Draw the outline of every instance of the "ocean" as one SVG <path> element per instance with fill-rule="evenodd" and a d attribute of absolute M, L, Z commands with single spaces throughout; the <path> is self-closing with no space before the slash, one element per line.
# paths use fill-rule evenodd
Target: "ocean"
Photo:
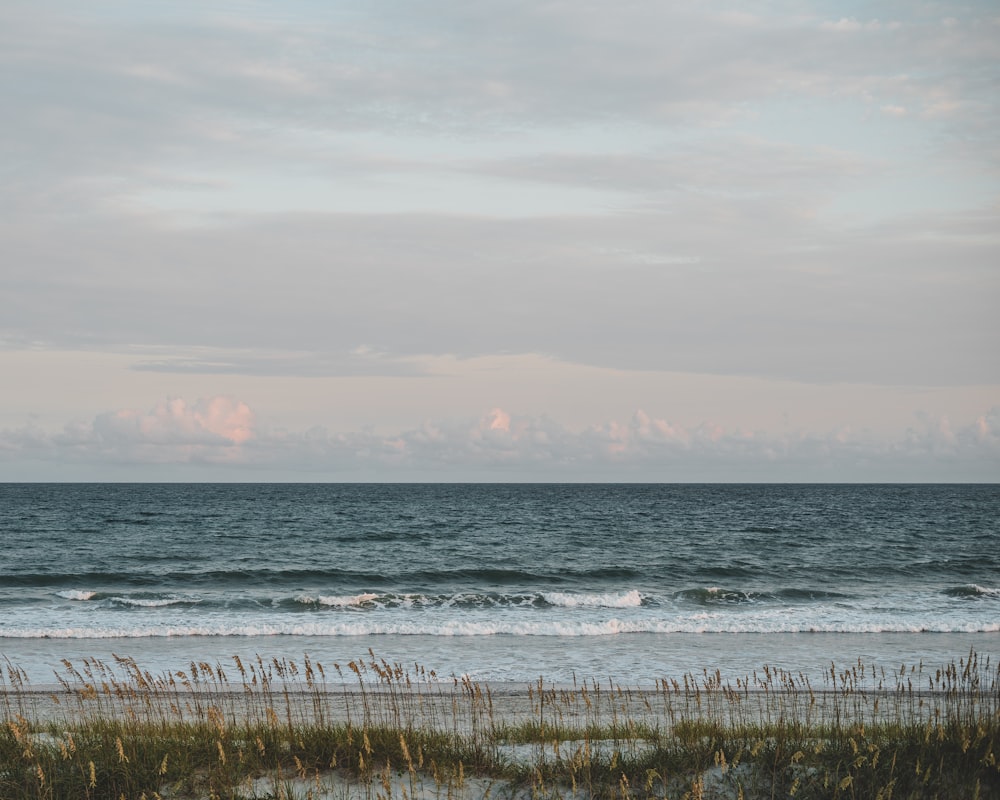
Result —
<path fill-rule="evenodd" d="M 232 656 L 299 659 L 305 654 L 322 663 L 343 663 L 372 653 L 387 661 L 477 680 L 517 684 L 598 679 L 636 686 L 707 669 L 735 678 L 769 665 L 820 677 L 834 667 L 945 664 L 974 652 L 1000 662 L 1000 485 L 956 485 L 148 484 L 0 484 L 0 657 L 24 669 L 34 686 L 53 685 L 65 659 L 132 657 L 153 673 L 182 668 L 192 661 L 231 663 Z"/>

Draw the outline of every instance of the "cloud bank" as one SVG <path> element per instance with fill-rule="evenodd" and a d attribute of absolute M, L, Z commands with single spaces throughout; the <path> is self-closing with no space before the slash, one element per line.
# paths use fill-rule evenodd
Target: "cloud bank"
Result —
<path fill-rule="evenodd" d="M 255 415 L 246 404 L 228 397 L 218 396 L 199 400 L 191 404 L 180 398 L 169 399 L 144 412 L 133 409 L 124 409 L 100 414 L 90 421 L 67 424 L 62 431 L 49 434 L 34 426 L 0 433 L 0 459 L 16 460 L 23 457 L 48 461 L 67 461 L 85 464 L 118 463 L 130 464 L 241 463 L 243 459 L 240 448 L 255 438 Z"/>
<path fill-rule="evenodd" d="M 319 427 L 301 431 L 275 430 L 259 425 L 250 407 L 230 397 L 212 397 L 189 404 L 175 397 L 145 412 L 122 410 L 100 414 L 89 422 L 69 425 L 54 434 L 34 428 L 0 431 L 0 463 L 5 479 L 16 479 L 17 464 L 30 462 L 97 467 L 115 464 L 141 467 L 172 465 L 174 480 L 199 475 L 182 467 L 226 466 L 233 469 L 224 475 L 251 480 L 262 472 L 289 480 L 412 480 L 422 475 L 447 480 L 641 481 L 740 480 L 839 480 L 845 474 L 866 480 L 905 481 L 994 481 L 1000 478 L 1000 407 L 964 424 L 954 425 L 946 418 L 929 416 L 897 438 L 887 439 L 846 427 L 822 433 L 733 430 L 713 422 L 684 427 L 638 410 L 626 421 L 608 420 L 574 431 L 547 417 L 517 416 L 497 407 L 472 420 L 432 423 L 392 433 L 368 431 L 333 433 Z"/>

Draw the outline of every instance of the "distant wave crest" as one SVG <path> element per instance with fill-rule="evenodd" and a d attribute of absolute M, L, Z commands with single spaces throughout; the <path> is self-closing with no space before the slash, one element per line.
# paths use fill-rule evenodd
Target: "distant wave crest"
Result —
<path fill-rule="evenodd" d="M 825 601 L 846 599 L 848 595 L 836 592 L 796 588 L 785 588 L 767 592 L 710 586 L 682 590 L 676 593 L 673 598 L 700 605 L 771 603 L 797 603 L 811 601 Z"/>
<path fill-rule="evenodd" d="M 56 592 L 57 596 L 74 602 L 103 601 L 113 606 L 140 608 L 157 608 L 176 605 L 195 604 L 201 602 L 196 598 L 184 597 L 173 594 L 165 595 L 146 594 L 142 595 L 113 595 L 96 591 L 71 589 Z"/>
<path fill-rule="evenodd" d="M 676 597 L 698 604 L 717 604 L 752 603 L 764 599 L 766 595 L 759 592 L 725 589 L 713 586 L 707 587 L 683 590 L 677 593 Z"/>
<path fill-rule="evenodd" d="M 995 598 L 1000 599 L 1000 588 L 995 588 L 985 587 L 975 584 L 965 585 L 954 587 L 944 590 L 944 594 L 952 597 L 961 598 Z"/>
<path fill-rule="evenodd" d="M 113 596 L 108 599 L 113 604 L 127 607 L 142 608 L 158 608 L 177 605 L 189 605 L 198 603 L 198 599 L 173 596 L 155 597 L 117 596 Z"/>

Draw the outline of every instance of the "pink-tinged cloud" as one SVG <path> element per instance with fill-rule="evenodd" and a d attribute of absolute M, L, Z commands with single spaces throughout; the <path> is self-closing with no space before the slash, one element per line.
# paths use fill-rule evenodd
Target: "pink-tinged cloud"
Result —
<path fill-rule="evenodd" d="M 50 434 L 32 426 L 16 431 L 0 431 L 0 453 L 12 457 L 49 458 L 73 462 L 155 464 L 205 463 L 237 464 L 246 462 L 245 447 L 256 438 L 254 413 L 246 403 L 230 397 L 216 396 L 190 403 L 181 398 L 170 398 L 148 410 L 122 409 L 99 414 L 92 421 L 71 423 L 58 433 Z"/>
<path fill-rule="evenodd" d="M 201 400 L 193 410 L 194 418 L 203 428 L 229 440 L 234 444 L 241 444 L 253 438 L 255 421 L 253 412 L 245 403 L 226 397 L 218 396 L 207 400 Z"/>
<path fill-rule="evenodd" d="M 203 398 L 191 405 L 181 398 L 170 399 L 145 412 L 127 409 L 101 415 L 94 420 L 93 429 L 98 436 L 111 440 L 131 441 L 137 444 L 180 445 L 239 445 L 254 437 L 254 413 L 245 403 L 225 396 L 209 398 Z"/>
<path fill-rule="evenodd" d="M 824 432 L 740 430 L 709 422 L 687 427 L 639 410 L 625 421 L 612 420 L 574 431 L 549 418 L 518 415 L 496 407 L 478 417 L 430 423 L 386 435 L 369 430 L 331 433 L 320 427 L 301 432 L 258 430 L 251 409 L 240 400 L 214 396 L 193 403 L 171 398 L 147 411 L 123 410 L 98 415 L 92 422 L 69 425 L 55 435 L 32 425 L 16 431 L 0 431 L 0 462 L 8 466 L 4 474 L 16 475 L 19 461 L 88 465 L 97 468 L 102 464 L 199 464 L 254 471 L 244 473 L 251 480 L 261 469 L 345 480 L 370 479 L 471 480 L 495 478 L 561 480 L 904 480 L 1000 480 L 1000 407 L 960 424 L 941 416 L 918 416 L 916 424 L 899 436 L 886 438 L 844 424 Z"/>
<path fill-rule="evenodd" d="M 920 426 L 895 439 L 882 439 L 844 425 L 821 433 L 734 430 L 709 422 L 686 428 L 640 410 L 625 422 L 613 420 L 573 432 L 547 417 L 518 416 L 495 407 L 477 420 L 430 423 L 386 437 L 371 433 L 327 434 L 320 429 L 309 432 L 310 469 L 367 470 L 402 470 L 411 475 L 453 473 L 470 480 L 493 469 L 514 475 L 519 469 L 554 480 L 598 473 L 602 478 L 684 480 L 693 478 L 731 480 L 735 474 L 746 480 L 809 480 L 812 473 L 824 479 L 859 480 L 949 479 L 956 467 L 979 480 L 1000 477 L 1000 414 L 994 411 L 958 429 L 943 418 L 924 418 Z M 286 457 L 293 458 L 301 443 L 294 434 L 285 434 L 279 439 L 262 435 L 254 445 L 262 452 L 275 447 Z"/>
<path fill-rule="evenodd" d="M 498 430 L 510 432 L 511 416 L 506 412 L 499 408 L 494 408 L 487 417 L 486 422 L 489 430 Z"/>

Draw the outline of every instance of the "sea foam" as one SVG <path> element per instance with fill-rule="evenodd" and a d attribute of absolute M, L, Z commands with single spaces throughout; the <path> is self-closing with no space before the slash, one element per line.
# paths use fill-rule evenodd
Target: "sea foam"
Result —
<path fill-rule="evenodd" d="M 59 597 L 70 600 L 77 601 L 86 601 L 94 598 L 97 593 L 95 591 L 73 590 L 63 590 L 56 593 Z"/>
<path fill-rule="evenodd" d="M 109 598 L 110 602 L 119 605 L 138 608 L 159 608 L 177 605 L 181 605 L 197 603 L 197 599 L 173 596 L 165 597 L 144 597 L 114 596 Z"/>
<path fill-rule="evenodd" d="M 999 633 L 1000 623 L 995 619 L 982 619 L 975 622 L 924 621 L 900 620 L 889 617 L 854 621 L 830 619 L 823 622 L 779 618 L 734 617 L 704 613 L 680 618 L 630 617 L 619 616 L 577 619 L 566 616 L 547 618 L 501 618 L 481 616 L 379 617 L 370 615 L 289 617 L 272 616 L 239 622 L 203 620 L 193 625 L 177 615 L 170 619 L 148 620 L 132 625 L 110 622 L 103 624 L 38 624 L 0 625 L 0 637 L 10 639 L 54 638 L 67 639 L 145 638 L 150 637 L 251 637 L 274 636 L 353 637 L 389 635 L 444 636 L 606 637 L 633 634 L 783 634 L 806 633 Z"/>
<path fill-rule="evenodd" d="M 559 592 L 545 592 L 540 595 L 550 605 L 569 608 L 580 607 L 621 608 L 634 608 L 642 605 L 643 599 L 640 593 L 636 589 L 622 593 L 614 593 L 574 594 Z"/>
<path fill-rule="evenodd" d="M 322 606 L 337 607 L 354 607 L 363 606 L 369 604 L 378 599 L 378 595 L 373 593 L 362 593 L 354 595 L 336 596 L 320 595 L 315 601 L 309 600 L 305 602 L 315 602 Z"/>

